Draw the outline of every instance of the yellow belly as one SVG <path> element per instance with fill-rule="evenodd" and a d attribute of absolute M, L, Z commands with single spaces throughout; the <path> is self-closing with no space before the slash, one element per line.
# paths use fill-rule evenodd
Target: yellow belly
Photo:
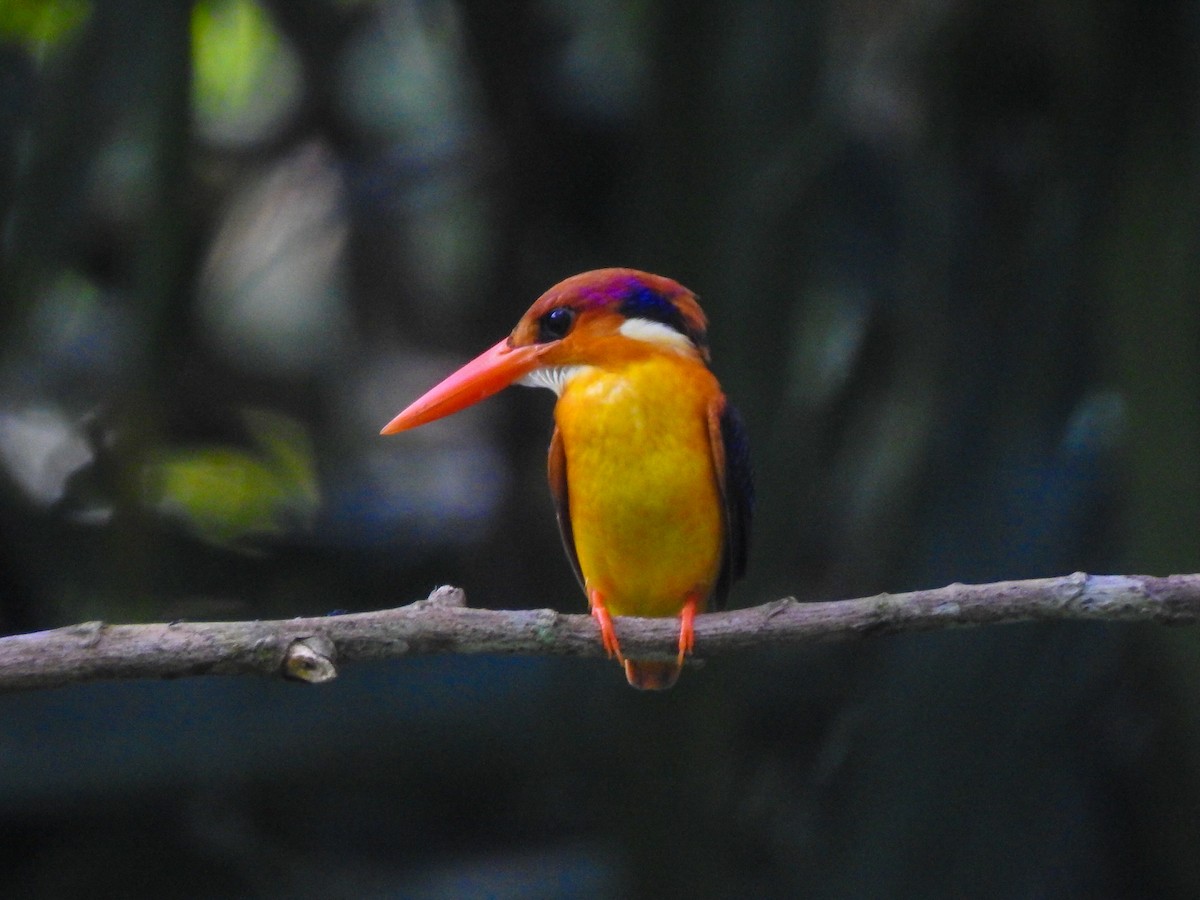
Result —
<path fill-rule="evenodd" d="M 555 411 L 565 450 L 570 514 L 577 554 L 587 588 L 600 591 L 612 615 L 677 616 L 688 596 L 696 596 L 701 612 L 718 574 L 723 544 L 723 517 L 713 464 L 707 421 L 707 404 L 718 388 L 710 373 L 697 364 L 669 356 L 635 363 L 617 372 L 591 368 L 576 376 L 563 392 Z"/>

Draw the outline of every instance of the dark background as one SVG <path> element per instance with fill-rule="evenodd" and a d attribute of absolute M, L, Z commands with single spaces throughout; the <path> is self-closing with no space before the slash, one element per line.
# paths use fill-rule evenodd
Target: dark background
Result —
<path fill-rule="evenodd" d="M 504 335 L 540 291 L 575 271 L 622 264 L 670 275 L 698 292 L 709 314 L 716 372 L 748 421 L 761 495 L 749 579 L 734 592 L 737 605 L 1091 571 L 1161 574 L 1200 571 L 1200 323 L 1197 195 L 1200 5 L 1179 0 L 691 2 L 215 0 L 0 0 L 0 633 L 80 622 L 280 617 L 393 606 L 454 582 L 476 606 L 585 608 L 559 545 L 543 475 L 551 395 L 516 389 L 436 426 L 384 440 L 377 430 L 423 389 Z M 1195 629 L 1064 624 L 949 632 L 710 660 L 664 696 L 632 692 L 614 664 L 546 659 L 431 658 L 354 667 L 321 689 L 249 679 L 100 685 L 0 697 L 0 880 L 10 897 L 491 897 L 1190 898 L 1200 894 L 1200 648 Z"/>

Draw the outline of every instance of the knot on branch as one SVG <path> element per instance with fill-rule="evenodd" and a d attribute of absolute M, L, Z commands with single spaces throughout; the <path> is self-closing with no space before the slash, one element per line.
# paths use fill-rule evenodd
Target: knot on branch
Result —
<path fill-rule="evenodd" d="M 292 641 L 286 650 L 281 668 L 281 674 L 285 679 L 313 684 L 328 682 L 338 676 L 335 662 L 336 648 L 332 641 L 324 635 L 313 635 Z"/>
<path fill-rule="evenodd" d="M 414 609 L 439 609 L 462 608 L 466 607 L 466 599 L 465 592 L 460 588 L 448 585 L 444 585 L 437 588 L 425 599 L 413 602 L 410 606 Z"/>
<path fill-rule="evenodd" d="M 82 639 L 81 646 L 86 649 L 95 648 L 99 644 L 106 625 L 103 621 L 96 620 L 81 623 L 70 627 L 66 630 Z"/>

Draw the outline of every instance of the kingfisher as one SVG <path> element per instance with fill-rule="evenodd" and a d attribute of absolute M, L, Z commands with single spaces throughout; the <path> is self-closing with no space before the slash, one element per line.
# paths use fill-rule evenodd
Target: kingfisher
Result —
<path fill-rule="evenodd" d="M 390 435 L 451 415 L 515 383 L 548 388 L 557 395 L 548 459 L 548 478 L 566 554 L 585 593 L 606 653 L 623 664 L 628 683 L 645 691 L 672 688 L 693 645 L 696 614 L 723 607 L 732 582 L 744 574 L 754 497 L 745 431 L 736 409 L 728 402 L 710 366 L 706 318 L 694 294 L 672 279 L 628 268 L 609 268 L 580 273 L 556 284 L 535 301 L 508 336 L 439 383 L 392 419 L 381 431 Z M 624 658 L 613 623 L 613 616 L 679 617 L 677 656 L 669 661 Z"/>

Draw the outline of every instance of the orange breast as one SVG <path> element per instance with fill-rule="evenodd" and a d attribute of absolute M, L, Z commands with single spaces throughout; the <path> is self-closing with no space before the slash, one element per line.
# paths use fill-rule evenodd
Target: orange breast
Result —
<path fill-rule="evenodd" d="M 564 445 L 570 514 L 579 563 L 588 588 L 600 590 L 612 615 L 677 616 L 689 594 L 707 600 L 720 567 L 724 524 L 707 423 L 707 407 L 721 389 L 708 369 L 700 362 L 673 352 L 630 361 L 615 369 L 585 368 L 564 389 L 554 412 Z"/>

